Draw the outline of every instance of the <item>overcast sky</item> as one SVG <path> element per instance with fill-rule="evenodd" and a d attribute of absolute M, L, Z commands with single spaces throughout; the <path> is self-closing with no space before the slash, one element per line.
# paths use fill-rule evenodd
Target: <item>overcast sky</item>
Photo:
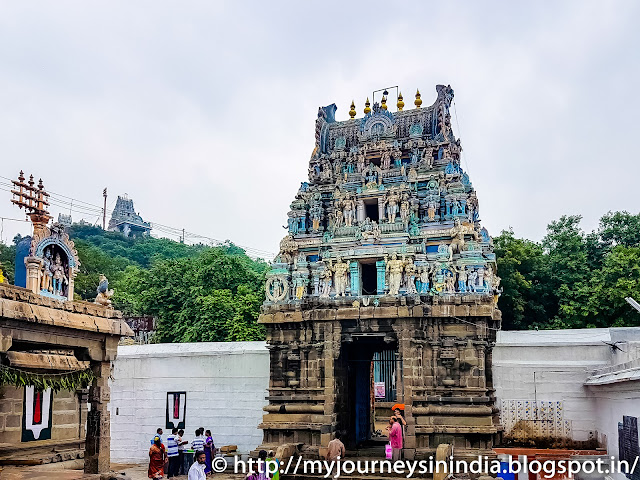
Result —
<path fill-rule="evenodd" d="M 337 120 L 346 120 L 352 98 L 361 117 L 365 98 L 378 88 L 399 84 L 408 108 L 413 106 L 413 95 L 418 87 L 427 106 L 435 100 L 435 84 L 451 84 L 456 93 L 452 124 L 463 145 L 463 162 L 478 193 L 482 223 L 494 235 L 511 226 L 517 235 L 540 241 L 548 222 L 564 214 L 582 214 L 585 231 L 595 228 L 600 216 L 610 210 L 639 211 L 637 181 L 640 171 L 636 146 L 640 123 L 639 1 L 451 2 L 271 2 L 161 1 L 0 2 L 0 176 L 15 178 L 20 169 L 42 178 L 49 190 L 101 206 L 103 187 L 108 187 L 110 205 L 118 194 L 128 193 L 145 219 L 266 251 L 276 253 L 290 203 L 306 173 L 314 142 L 314 124 L 318 106 L 337 103 Z M 0 189 L 0 217 L 24 218 L 5 191 Z M 28 233 L 29 224 L 3 221 L 2 237 L 5 241 L 18 232 Z M 98 214 L 84 216 L 95 223 Z M 83 215 L 72 211 L 75 222 Z M 51 208 L 56 218 L 60 207 Z"/>

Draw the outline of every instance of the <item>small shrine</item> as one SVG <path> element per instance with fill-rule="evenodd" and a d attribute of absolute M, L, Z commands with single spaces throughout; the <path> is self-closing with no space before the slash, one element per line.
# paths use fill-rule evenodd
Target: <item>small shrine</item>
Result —
<path fill-rule="evenodd" d="M 500 291 L 491 237 L 480 224 L 479 202 L 470 178 L 461 165 L 462 145 L 452 131 L 450 109 L 454 94 L 452 87 L 438 84 L 436 101 L 425 109 L 417 90 L 413 109 L 406 109 L 401 92 L 397 91 L 396 112 L 388 105 L 389 91 L 383 92 L 378 102 L 366 100 L 360 119 L 352 102 L 348 120 L 336 121 L 336 104 L 319 108 L 315 126 L 315 145 L 308 165 L 308 178 L 301 183 L 287 215 L 287 234 L 267 276 L 266 298 L 259 321 L 266 326 L 271 365 L 267 412 L 261 427 L 265 433 L 262 448 L 269 449 L 285 443 L 299 444 L 307 454 L 318 454 L 339 431 L 350 449 L 384 442 L 392 405 L 401 404 L 406 421 L 405 458 L 424 458 L 434 453 L 440 444 L 452 444 L 459 456 L 490 453 L 501 432 L 496 413 L 491 374 L 492 349 L 501 318 L 496 302 Z"/>
<path fill-rule="evenodd" d="M 112 294 L 105 277 L 101 279 L 95 303 L 74 300 L 74 280 L 80 266 L 80 259 L 62 223 L 50 223 L 48 195 L 41 180 L 36 184 L 32 176 L 27 180 L 21 171 L 18 179 L 13 181 L 12 203 L 25 211 L 33 226 L 33 233 L 17 246 L 15 285 L 0 283 L 0 461 L 4 464 L 46 463 L 84 457 L 86 473 L 98 473 L 110 470 L 109 376 L 120 337 L 133 335 L 119 312 L 111 308 L 109 298 Z"/>

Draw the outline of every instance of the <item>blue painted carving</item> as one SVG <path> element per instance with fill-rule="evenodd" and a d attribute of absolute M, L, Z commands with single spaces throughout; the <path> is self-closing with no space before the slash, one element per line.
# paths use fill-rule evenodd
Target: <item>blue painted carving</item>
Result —
<path fill-rule="evenodd" d="M 423 132 L 423 126 L 420 124 L 413 124 L 409 129 L 409 133 L 410 137 L 418 137 L 422 136 Z"/>
<path fill-rule="evenodd" d="M 377 285 L 377 295 L 384 295 L 386 288 L 386 281 L 385 274 L 386 264 L 384 260 L 376 261 Z"/>
<path fill-rule="evenodd" d="M 31 237 L 27 236 L 22 239 L 18 244 L 16 248 L 15 265 L 15 271 L 14 281 L 15 285 L 21 287 L 26 288 L 26 266 L 24 262 L 25 258 L 29 255 L 29 253 L 31 242 Z"/>
<path fill-rule="evenodd" d="M 360 295 L 360 280 L 359 263 L 353 260 L 350 264 L 350 277 L 351 295 L 356 296 Z"/>
<path fill-rule="evenodd" d="M 461 173 L 461 171 L 460 166 L 456 163 L 450 161 L 445 168 L 445 172 L 446 174 L 450 174 Z"/>
<path fill-rule="evenodd" d="M 51 245 L 56 245 L 62 249 L 66 255 L 68 260 L 69 267 L 75 268 L 77 265 L 73 254 L 67 245 L 58 237 L 49 236 L 43 239 L 37 246 L 35 252 L 35 256 L 41 258 L 43 257 L 45 248 Z"/>
<path fill-rule="evenodd" d="M 343 136 L 339 136 L 341 137 L 337 137 L 335 141 L 335 149 L 338 150 L 343 150 L 346 146 L 346 138 Z"/>

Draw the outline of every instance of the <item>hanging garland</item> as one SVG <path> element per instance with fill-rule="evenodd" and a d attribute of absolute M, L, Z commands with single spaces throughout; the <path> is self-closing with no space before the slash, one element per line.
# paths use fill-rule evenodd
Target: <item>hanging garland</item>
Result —
<path fill-rule="evenodd" d="M 42 391 L 50 388 L 55 392 L 62 390 L 67 390 L 72 391 L 88 387 L 94 380 L 95 376 L 91 368 L 69 372 L 56 374 L 47 374 L 35 373 L 0 365 L 0 386 L 8 385 L 12 385 L 17 387 L 32 386 L 37 390 Z"/>

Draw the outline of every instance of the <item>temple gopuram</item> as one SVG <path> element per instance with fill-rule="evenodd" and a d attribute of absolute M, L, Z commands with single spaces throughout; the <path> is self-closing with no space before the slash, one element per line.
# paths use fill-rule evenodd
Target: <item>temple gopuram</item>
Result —
<path fill-rule="evenodd" d="M 264 449 L 295 443 L 306 455 L 319 455 L 338 431 L 350 450 L 386 442 L 388 420 L 398 403 L 407 422 L 404 454 L 407 459 L 429 457 L 442 444 L 452 445 L 459 457 L 489 454 L 501 435 L 491 377 L 492 350 L 502 318 L 496 305 L 500 287 L 491 237 L 480 225 L 479 204 L 471 180 L 461 165 L 461 142 L 453 134 L 449 110 L 454 93 L 450 86 L 438 85 L 436 102 L 425 108 L 418 90 L 413 109 L 405 110 L 402 95 L 397 94 L 397 111 L 391 112 L 387 104 L 388 94 L 385 90 L 379 103 L 366 100 L 363 118 L 358 118 L 353 101 L 346 121 L 335 120 L 336 104 L 320 108 L 315 125 L 315 146 L 309 162 L 308 181 L 302 182 L 288 213 L 288 235 L 280 242 L 280 250 L 267 276 L 265 301 L 259 320 L 266 328 L 271 367 L 268 400 L 262 425 Z"/>
<path fill-rule="evenodd" d="M 53 223 L 47 209 L 49 196 L 41 181 L 36 185 L 32 177 L 27 181 L 21 171 L 18 181 L 13 181 L 12 202 L 26 212 L 33 225 L 33 233 L 17 244 L 15 286 L 0 282 L 0 465 L 31 465 L 83 458 L 86 473 L 102 473 L 110 469 L 110 413 L 108 407 L 110 396 L 109 378 L 120 338 L 134 334 L 123 320 L 120 312 L 113 309 L 109 298 L 113 293 L 103 276 L 100 282 L 95 303 L 74 300 L 74 279 L 80 266 L 80 260 L 63 224 Z"/>

